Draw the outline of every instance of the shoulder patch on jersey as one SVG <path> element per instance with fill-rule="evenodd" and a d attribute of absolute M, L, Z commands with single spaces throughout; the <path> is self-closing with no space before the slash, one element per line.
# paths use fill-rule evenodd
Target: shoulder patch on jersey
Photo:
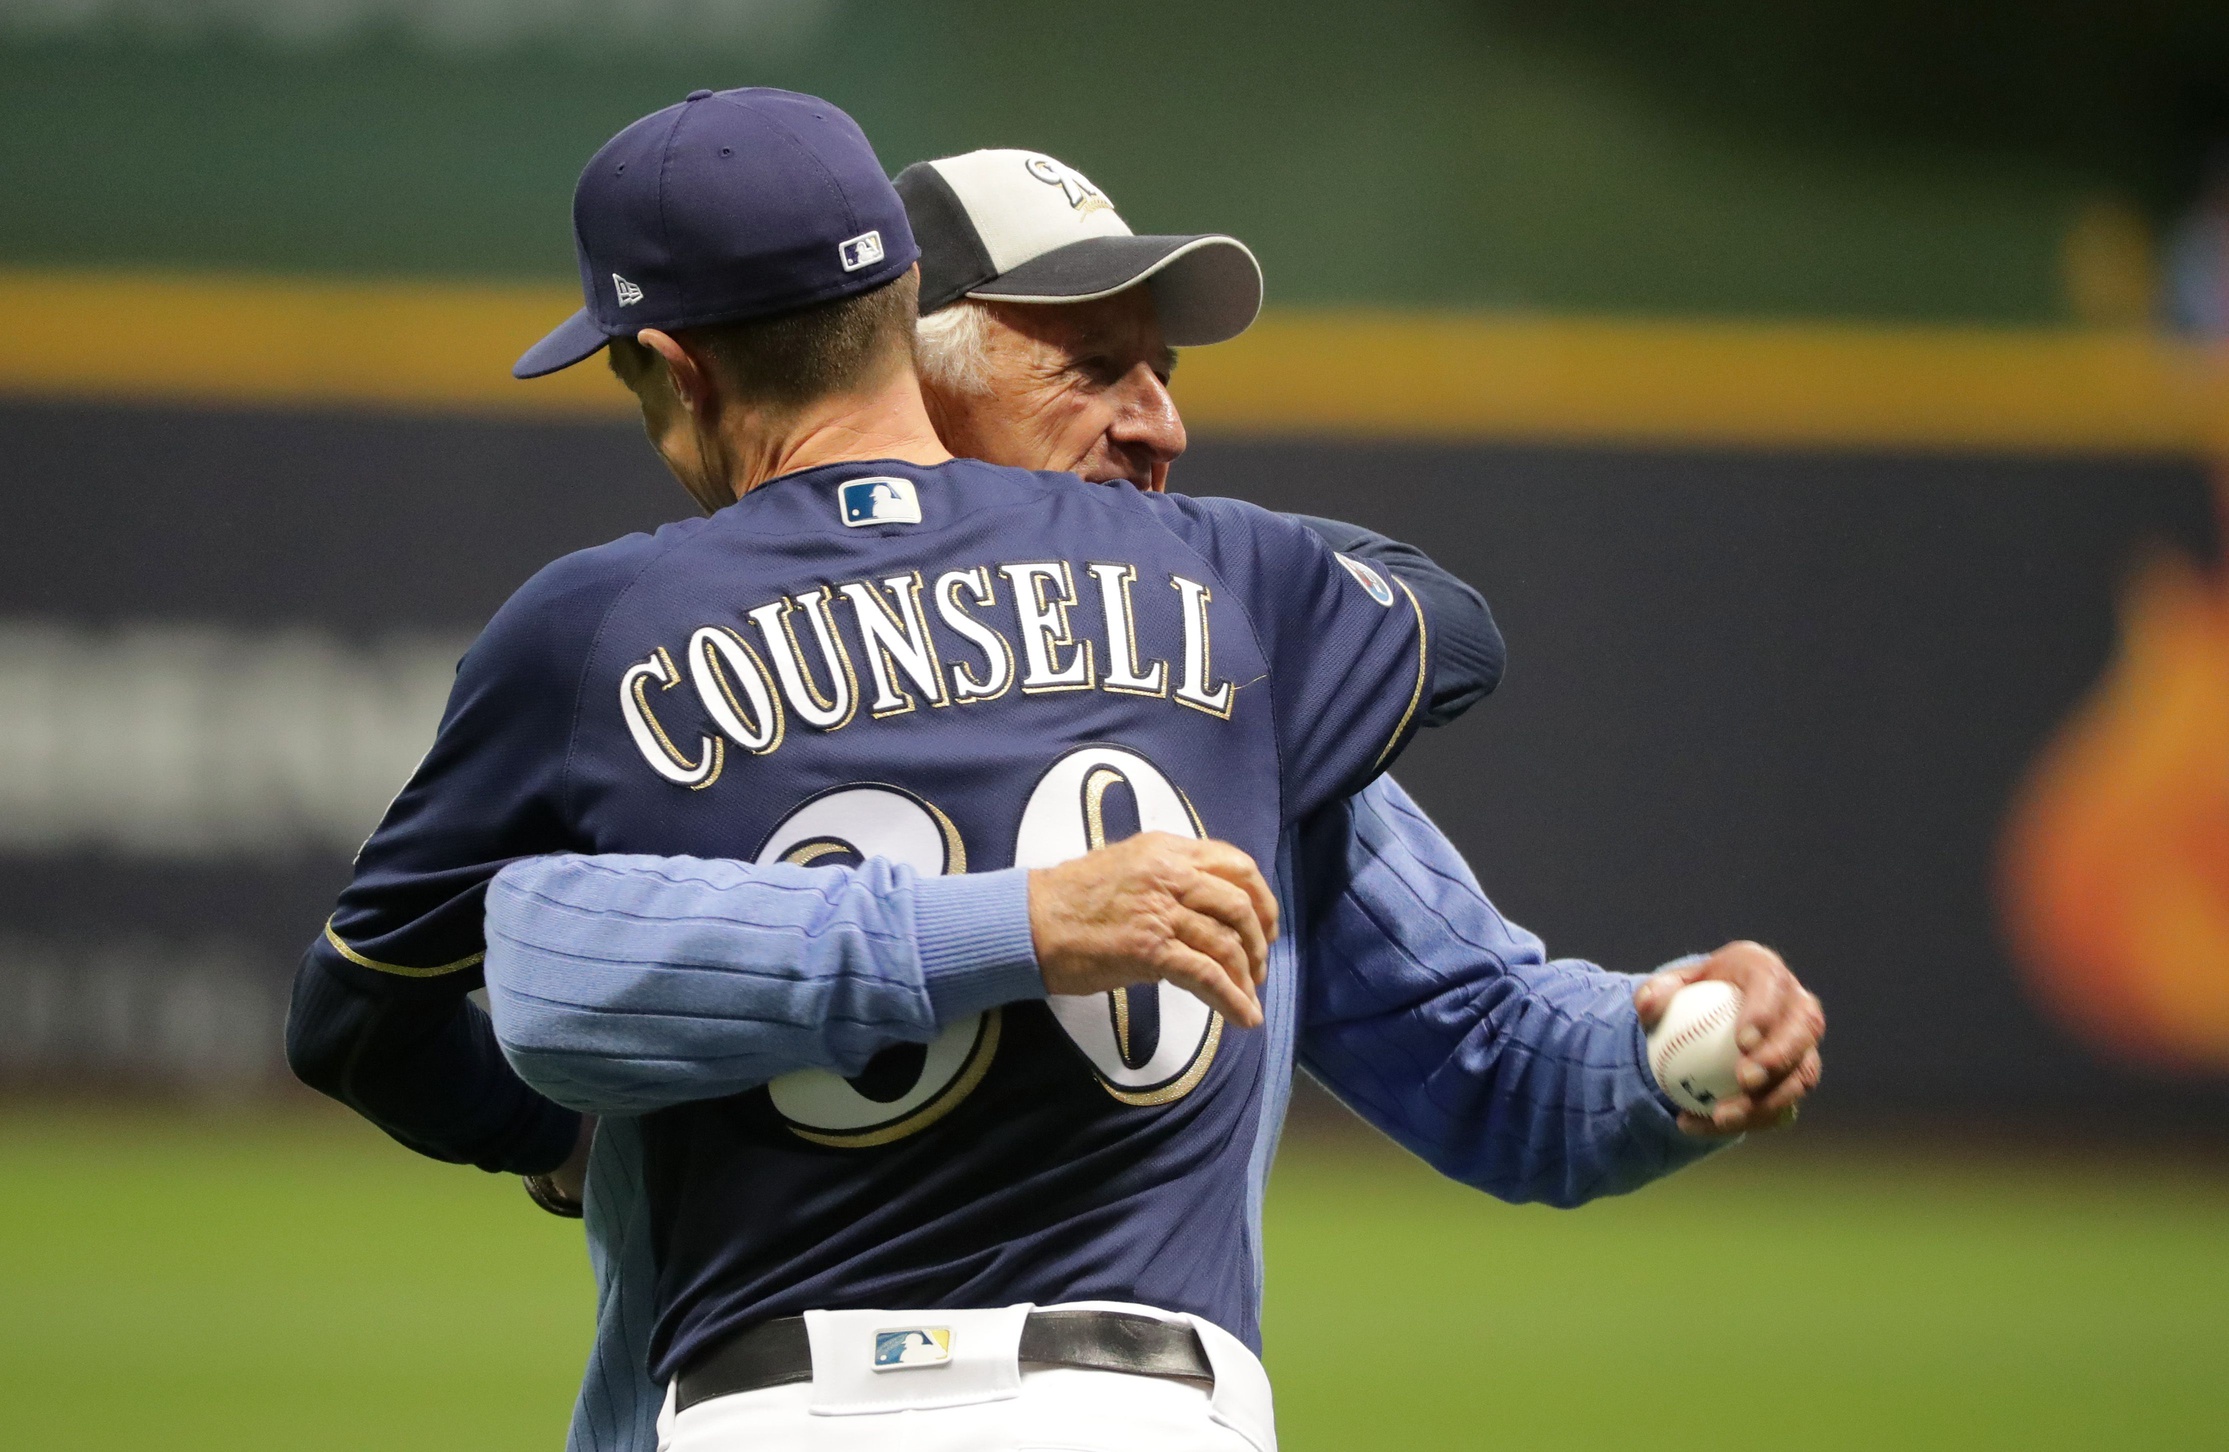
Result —
<path fill-rule="evenodd" d="M 875 477 L 847 481 L 839 487 L 840 517 L 848 527 L 890 523 L 919 524 L 922 518 L 916 487 L 912 481 L 895 477 Z"/>
<path fill-rule="evenodd" d="M 1384 578 L 1371 567 L 1342 553 L 1334 552 L 1338 560 L 1377 603 L 1388 608 L 1394 605 L 1396 598 L 1394 591 Z"/>

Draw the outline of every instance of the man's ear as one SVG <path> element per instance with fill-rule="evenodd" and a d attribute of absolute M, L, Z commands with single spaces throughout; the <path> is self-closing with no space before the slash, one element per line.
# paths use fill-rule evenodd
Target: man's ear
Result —
<path fill-rule="evenodd" d="M 709 379 L 705 369 L 696 357 L 675 338 L 659 329 L 642 329 L 636 336 L 636 341 L 656 354 L 664 363 L 675 394 L 686 410 L 701 417 L 710 405 Z"/>

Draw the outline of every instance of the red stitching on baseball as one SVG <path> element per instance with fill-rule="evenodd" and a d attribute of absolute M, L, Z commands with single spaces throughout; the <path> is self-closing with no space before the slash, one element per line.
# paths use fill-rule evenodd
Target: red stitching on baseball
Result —
<path fill-rule="evenodd" d="M 1717 1028 L 1729 1014 L 1739 1014 L 1740 999 L 1738 994 L 1722 1002 L 1719 1006 L 1660 1046 L 1652 1061 L 1652 1069 L 1660 1081 L 1664 1078 L 1664 1062 L 1703 1036 Z"/>

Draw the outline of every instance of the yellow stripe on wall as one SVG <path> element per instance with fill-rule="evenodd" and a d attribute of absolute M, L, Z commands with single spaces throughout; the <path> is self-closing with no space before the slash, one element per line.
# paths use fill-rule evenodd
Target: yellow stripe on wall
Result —
<path fill-rule="evenodd" d="M 2229 362 L 2139 333 L 1281 310 L 1236 341 L 1186 354 L 1176 392 L 1197 433 L 1688 445 L 2059 450 L 2195 455 L 2229 453 Z M 527 384 L 509 378 L 510 362 L 579 303 L 568 288 L 411 281 L 333 281 L 0 270 L 0 394 L 609 418 L 629 415 L 632 402 L 602 366 L 585 366 Z"/>
<path fill-rule="evenodd" d="M 363 405 L 449 411 L 621 416 L 633 402 L 604 366 L 579 367 L 530 384 L 511 379 L 509 366 L 537 338 L 580 306 L 579 293 L 560 288 L 403 280 L 335 281 L 242 277 L 176 277 L 94 273 L 0 271 L 0 391 L 8 394 L 244 404 Z"/>
<path fill-rule="evenodd" d="M 2198 454 L 2229 448 L 2229 367 L 2195 350 L 2141 334 L 2036 330 L 1319 313 L 1268 316 L 1234 344 L 1189 353 L 1180 364 L 1180 399 L 1193 425 L 1275 433 L 1325 432 L 1436 438 L 1721 445 L 2048 450 Z"/>

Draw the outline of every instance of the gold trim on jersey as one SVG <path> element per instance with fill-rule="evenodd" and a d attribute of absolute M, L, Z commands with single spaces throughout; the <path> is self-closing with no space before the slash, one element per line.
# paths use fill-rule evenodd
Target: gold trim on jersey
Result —
<path fill-rule="evenodd" d="M 387 963 L 370 958 L 350 947 L 338 934 L 329 918 L 324 928 L 324 939 L 347 960 L 359 966 L 389 974 L 415 978 L 427 978 L 443 976 L 479 965 L 486 957 L 485 950 L 447 964 L 430 967 L 414 967 Z"/>
<path fill-rule="evenodd" d="M 808 1130 L 784 1119 L 785 1127 L 793 1134 L 812 1143 L 838 1148 L 868 1148 L 888 1144 L 925 1130 L 946 1116 L 978 1087 L 988 1072 L 999 1045 L 1002 1022 L 1002 1009 L 995 1007 L 984 1012 L 966 1063 L 950 1083 L 930 1101 L 890 1124 L 851 1133 Z"/>
<path fill-rule="evenodd" d="M 1426 621 L 1419 602 L 1406 582 L 1395 576 L 1389 576 L 1408 598 L 1416 618 L 1418 634 L 1418 662 L 1416 680 L 1408 706 L 1372 765 L 1373 770 L 1383 766 L 1387 757 L 1401 738 L 1422 699 L 1429 663 Z"/>
<path fill-rule="evenodd" d="M 1225 1021 L 1220 1014 L 1211 1011 L 1208 1029 L 1193 1061 L 1181 1076 L 1167 1084 L 1148 1090 L 1124 1090 L 1100 1077 L 1101 1086 L 1116 1100 L 1133 1107 L 1153 1107 L 1169 1103 L 1188 1095 L 1204 1079 L 1216 1056 Z"/>

